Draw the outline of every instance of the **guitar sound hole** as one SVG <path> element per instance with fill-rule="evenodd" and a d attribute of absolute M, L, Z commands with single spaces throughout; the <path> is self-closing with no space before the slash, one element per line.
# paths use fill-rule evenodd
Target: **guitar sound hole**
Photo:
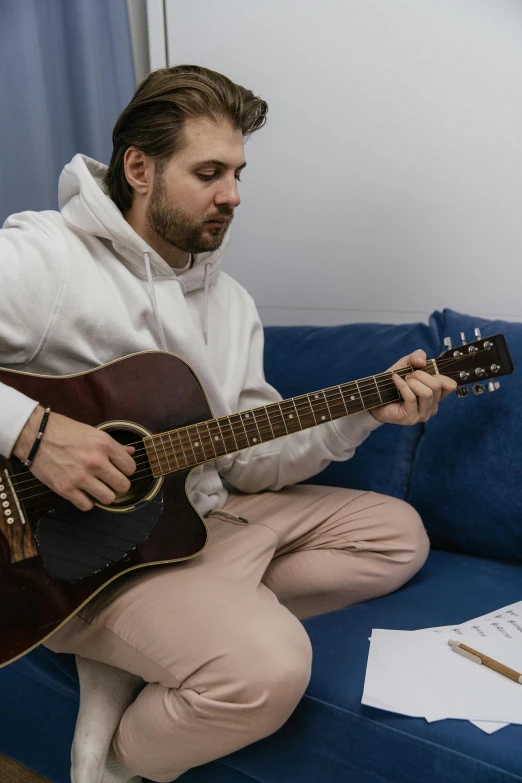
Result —
<path fill-rule="evenodd" d="M 131 485 L 127 493 L 117 495 L 111 506 L 114 507 L 132 505 L 144 498 L 151 492 L 157 480 L 153 476 L 147 453 L 143 444 L 143 434 L 129 424 L 127 428 L 120 425 L 104 426 L 103 429 L 122 445 L 133 445 L 136 450 L 132 456 L 136 463 L 136 472 L 130 477 Z"/>

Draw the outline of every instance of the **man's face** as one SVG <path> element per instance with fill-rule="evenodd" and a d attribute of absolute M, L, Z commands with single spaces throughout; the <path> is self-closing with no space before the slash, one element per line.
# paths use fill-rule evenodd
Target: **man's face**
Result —
<path fill-rule="evenodd" d="M 154 182 L 146 212 L 147 230 L 155 233 L 161 240 L 185 252 L 198 253 L 213 251 L 221 246 L 226 230 L 240 201 L 237 187 L 240 171 L 245 167 L 242 132 L 226 120 L 217 124 L 206 118 L 189 118 L 185 125 L 186 146 L 171 157 L 163 169 L 156 170 Z"/>

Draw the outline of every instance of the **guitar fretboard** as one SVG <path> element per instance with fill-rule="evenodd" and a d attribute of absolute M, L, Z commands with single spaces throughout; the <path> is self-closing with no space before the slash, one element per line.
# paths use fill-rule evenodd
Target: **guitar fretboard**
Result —
<path fill-rule="evenodd" d="M 220 418 L 216 418 L 145 438 L 144 442 L 152 469 L 153 475 L 157 477 L 196 466 L 223 456 L 330 421 L 402 399 L 392 379 L 392 372 L 387 372 L 274 403 Z M 424 371 L 431 375 L 438 374 L 436 360 L 430 360 Z M 414 370 L 412 366 L 394 372 L 403 378 Z"/>

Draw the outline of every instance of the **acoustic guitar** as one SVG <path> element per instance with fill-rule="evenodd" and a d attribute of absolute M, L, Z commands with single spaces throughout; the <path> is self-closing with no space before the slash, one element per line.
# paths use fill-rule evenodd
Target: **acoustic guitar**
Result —
<path fill-rule="evenodd" d="M 207 527 L 186 493 L 186 481 L 194 467 L 240 450 L 345 416 L 401 400 L 390 371 L 215 419 L 203 388 L 191 367 L 176 355 L 162 351 L 145 351 L 118 359 L 82 374 L 52 377 L 0 368 L 0 381 L 33 398 L 61 414 L 109 432 L 118 442 L 135 445 L 136 469 L 129 492 L 119 495 L 109 507 L 98 503 L 90 512 L 82 512 L 41 483 L 15 458 L 0 460 L 0 667 L 14 661 L 46 639 L 114 579 L 136 568 L 185 560 L 199 554 L 207 541 Z M 503 334 L 481 339 L 476 329 L 476 341 L 447 349 L 439 358 L 428 361 L 425 372 L 445 374 L 457 380 L 459 397 L 467 393 L 473 381 L 475 394 L 498 388 L 497 377 L 513 372 L 513 366 Z M 407 367 L 396 372 L 403 377 L 415 368 Z"/>

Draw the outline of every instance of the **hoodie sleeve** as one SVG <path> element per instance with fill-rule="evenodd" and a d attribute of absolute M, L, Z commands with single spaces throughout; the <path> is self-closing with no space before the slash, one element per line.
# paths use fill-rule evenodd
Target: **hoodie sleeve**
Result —
<path fill-rule="evenodd" d="M 319 473 L 332 461 L 343 461 L 352 457 L 356 449 L 368 436 L 371 432 L 381 426 L 369 412 L 362 412 L 273 440 L 237 453 L 230 467 L 227 456 L 223 458 L 223 469 L 217 464 L 218 472 L 233 486 L 246 494 L 267 490 L 278 490 L 285 486 L 301 482 Z M 246 410 L 280 401 L 282 397 L 265 379 L 263 366 L 264 346 L 263 328 L 256 309 L 250 336 L 249 358 L 245 381 L 239 400 L 238 411 Z"/>
<path fill-rule="evenodd" d="M 0 233 L 0 366 L 22 370 L 37 354 L 45 342 L 56 306 L 61 286 L 60 259 L 61 255 L 57 241 L 50 232 L 46 221 L 37 213 L 22 213 L 8 217 Z M 39 401 L 33 399 L 0 382 L 0 455 L 9 457 L 13 447 L 26 422 Z"/>

